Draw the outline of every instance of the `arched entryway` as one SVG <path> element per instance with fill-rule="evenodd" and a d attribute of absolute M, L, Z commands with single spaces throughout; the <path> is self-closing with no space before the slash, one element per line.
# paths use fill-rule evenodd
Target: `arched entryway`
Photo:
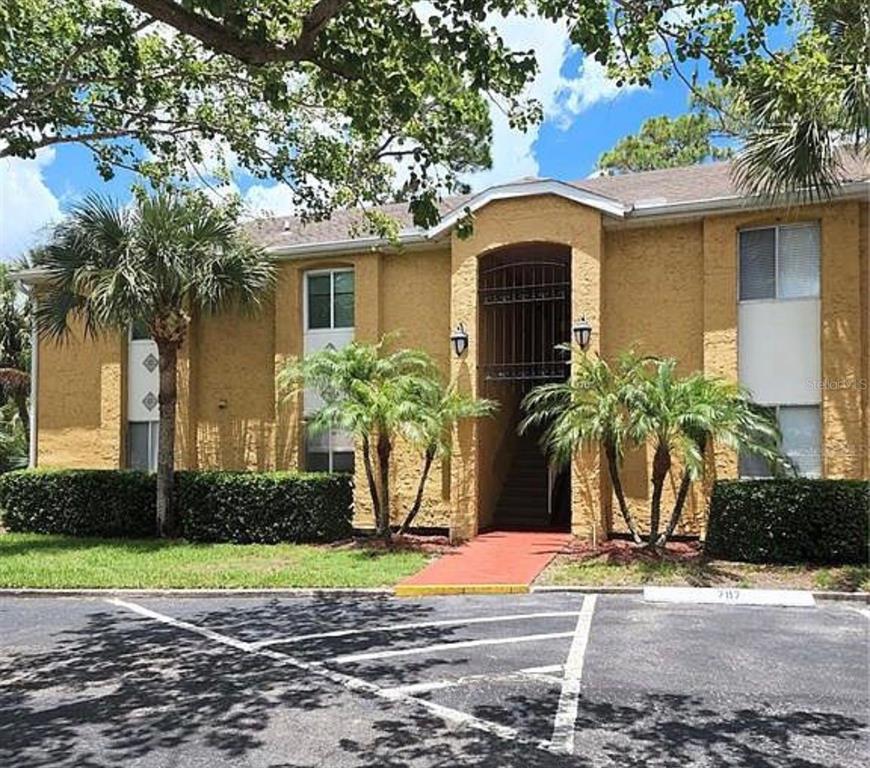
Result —
<path fill-rule="evenodd" d="M 570 473 L 550 467 L 538 444 L 539 435 L 530 433 L 520 436 L 516 429 L 522 416 L 520 402 L 532 388 L 543 383 L 565 380 L 569 372 L 568 354 L 556 347 L 570 340 L 571 310 L 571 250 L 568 246 L 546 243 L 529 243 L 501 248 L 479 258 L 478 291 L 478 323 L 480 338 L 479 369 L 480 392 L 485 396 L 500 401 L 499 417 L 483 431 L 479 447 L 481 464 L 489 468 L 489 493 L 493 494 L 491 526 L 496 528 L 535 529 L 570 527 Z"/>

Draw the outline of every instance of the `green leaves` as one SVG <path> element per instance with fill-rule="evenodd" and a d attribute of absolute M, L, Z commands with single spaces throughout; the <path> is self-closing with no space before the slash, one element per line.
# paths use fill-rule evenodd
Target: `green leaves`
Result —
<path fill-rule="evenodd" d="M 274 281 L 274 268 L 263 252 L 248 243 L 237 227 L 234 212 L 213 205 L 203 194 L 170 192 L 137 197 L 130 206 L 121 206 L 109 199 L 96 196 L 87 197 L 54 232 L 50 243 L 34 256 L 34 265 L 45 269 L 48 278 L 36 310 L 36 324 L 41 334 L 58 338 L 67 334 L 71 319 L 80 319 L 91 336 L 109 329 L 124 332 L 136 321 L 147 324 L 155 340 L 181 343 L 193 308 L 213 313 L 229 307 L 255 307 Z"/>
<path fill-rule="evenodd" d="M 310 419 L 308 426 L 316 431 L 334 428 L 346 430 L 356 436 L 373 438 L 380 434 L 395 437 L 410 423 L 420 418 L 425 404 L 436 399 L 439 387 L 437 370 L 431 358 L 423 351 L 408 349 L 386 351 L 391 338 L 384 338 L 377 344 L 353 342 L 339 349 L 327 348 L 290 363 L 278 376 L 279 387 L 288 395 L 298 394 L 307 389 L 318 392 L 324 404 Z"/>
<path fill-rule="evenodd" d="M 721 147 L 714 142 L 716 123 L 707 113 L 690 113 L 676 118 L 661 116 L 645 120 L 638 134 L 622 138 L 610 151 L 602 154 L 598 161 L 598 168 L 618 173 L 634 172 L 691 165 L 711 160 L 721 160 L 733 156 L 734 150 L 729 147 Z"/>
<path fill-rule="evenodd" d="M 702 161 L 717 154 L 709 140 L 719 126 L 727 125 L 745 147 L 736 162 L 735 181 L 744 192 L 776 199 L 789 195 L 810 199 L 827 198 L 842 183 L 841 162 L 844 142 L 866 157 L 870 120 L 870 5 L 858 0 L 748 0 L 735 5 L 706 0 L 641 0 L 634 2 L 605 3 L 611 27 L 592 36 L 583 28 L 590 20 L 582 10 L 569 12 L 578 21 L 573 30 L 574 39 L 608 67 L 619 83 L 651 84 L 655 77 L 682 79 L 693 97 L 696 112 L 671 121 L 661 117 L 644 125 L 639 136 L 627 138 L 600 160 L 601 167 L 636 170 Z M 697 84 L 702 76 L 729 93 L 729 100 L 710 99 L 710 89 Z"/>
<path fill-rule="evenodd" d="M 437 0 L 433 13 L 422 13 L 413 0 L 263 0 L 245 4 L 198 0 L 179 4 L 162 0 L 9 0 L 3 4 L 4 22 L 0 36 L 0 155 L 31 157 L 40 147 L 76 142 L 91 150 L 98 169 L 107 180 L 120 168 L 130 169 L 157 183 L 203 178 L 217 184 L 239 171 L 289 184 L 302 217 L 324 218 L 338 207 L 379 204 L 399 197 L 410 200 L 415 222 L 425 226 L 437 219 L 437 202 L 443 195 L 464 190 L 459 174 L 489 165 L 490 126 L 487 99 L 496 98 L 519 124 L 540 117 L 535 105 L 524 102 L 521 92 L 537 71 L 533 52 L 510 52 L 496 33 L 483 23 L 488 13 L 529 12 L 534 4 L 486 0 Z M 387 225 L 371 218 L 371 228 L 382 235 Z"/>
<path fill-rule="evenodd" d="M 659 546 L 674 532 L 691 482 L 703 474 L 705 455 L 716 444 L 737 450 L 747 450 L 781 466 L 778 429 L 769 414 L 751 404 L 746 393 L 734 384 L 699 373 L 679 375 L 675 359 L 642 358 L 631 352 L 623 354 L 614 366 L 600 358 L 589 357 L 576 350 L 569 381 L 543 385 L 531 391 L 522 402 L 527 415 L 520 429 L 539 428 L 543 430 L 542 445 L 551 459 L 563 464 L 571 462 L 581 449 L 599 446 L 603 450 L 622 514 L 636 541 L 641 540 L 622 488 L 620 474 L 624 449 L 652 447 L 653 461 L 649 544 Z M 675 459 L 682 466 L 683 474 L 670 522 L 660 538 L 658 532 L 662 487 Z"/>

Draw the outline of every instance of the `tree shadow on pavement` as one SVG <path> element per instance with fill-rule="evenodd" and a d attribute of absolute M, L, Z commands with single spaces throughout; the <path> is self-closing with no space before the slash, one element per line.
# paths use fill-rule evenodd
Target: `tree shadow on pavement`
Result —
<path fill-rule="evenodd" d="M 349 691 L 323 678 L 261 656 L 241 652 L 171 626 L 110 610 L 95 610 L 77 628 L 60 631 L 37 651 L 13 649 L 0 658 L 0 764 L 6 768 L 70 768 L 82 766 L 250 765 L 292 768 L 398 768 L 402 766 L 476 766 L 538 768 L 563 765 L 657 765 L 802 766 L 861 765 L 861 721 L 844 713 L 776 711 L 762 703 L 749 707 L 718 706 L 691 696 L 648 696 L 612 702 L 581 698 L 574 757 L 555 755 L 529 745 L 446 723 L 433 714 L 403 702 L 393 703 Z M 468 710 L 472 714 L 512 726 L 533 741 L 550 737 L 542 701 L 532 695 L 495 696 Z M 186 616 L 194 623 L 271 631 L 287 631 L 287 610 L 256 604 Z M 349 619 L 349 605 L 300 603 L 300 610 L 324 610 L 329 622 Z M 368 611 L 382 623 L 396 619 L 399 613 L 385 615 L 386 603 L 357 601 L 355 615 Z M 398 610 L 405 620 L 426 618 L 422 610 L 406 603 Z M 407 684 L 430 660 L 420 660 L 405 672 Z M 321 619 L 300 619 L 311 631 L 324 624 Z M 552 708 L 559 689 L 548 688 L 546 706 Z"/>

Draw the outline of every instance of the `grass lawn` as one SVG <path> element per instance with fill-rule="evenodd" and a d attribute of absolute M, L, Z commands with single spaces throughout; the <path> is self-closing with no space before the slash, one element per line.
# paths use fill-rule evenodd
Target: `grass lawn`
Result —
<path fill-rule="evenodd" d="M 557 556 L 535 583 L 544 585 L 625 586 L 651 585 L 750 588 L 754 587 L 844 591 L 870 591 L 870 566 L 851 566 L 763 565 L 704 559 L 695 545 L 673 545 L 663 557 L 653 557 L 623 542 L 609 542 L 595 551 L 580 549 L 570 554 Z"/>
<path fill-rule="evenodd" d="M 196 544 L 178 541 L 95 539 L 51 535 L 0 533 L 0 587 L 85 588 L 173 588 L 367 587 L 390 586 L 423 567 L 429 556 L 424 552 L 398 549 L 387 551 L 358 544 L 312 546 L 288 544 L 266 545 Z"/>

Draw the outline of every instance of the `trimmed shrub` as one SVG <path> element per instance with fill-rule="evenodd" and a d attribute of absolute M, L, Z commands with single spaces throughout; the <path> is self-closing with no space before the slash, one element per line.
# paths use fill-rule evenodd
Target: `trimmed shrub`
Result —
<path fill-rule="evenodd" d="M 9 531 L 111 537 L 150 537 L 156 535 L 156 479 L 154 475 L 135 471 L 105 470 L 23 470 L 0 475 L 0 511 L 4 525 Z"/>
<path fill-rule="evenodd" d="M 772 479 L 748 481 L 717 481 L 712 494 L 705 552 L 712 557 L 760 563 L 866 564 L 868 559 L 868 519 L 870 515 L 870 482 L 843 480 Z"/>
<path fill-rule="evenodd" d="M 182 472 L 177 474 L 176 491 L 183 534 L 188 540 L 199 541 L 246 543 L 307 542 L 336 540 L 351 535 L 352 501 L 352 483 L 349 475 L 225 472 Z"/>
<path fill-rule="evenodd" d="M 176 476 L 176 502 L 184 538 L 194 541 L 249 543 L 308 542 L 333 540 L 351 535 L 352 483 L 350 476 L 318 474 L 177 471 Z M 154 474 L 119 470 L 24 470 L 0 476 L 0 516 L 9 531 L 128 538 L 156 536 L 156 479 Z"/>

